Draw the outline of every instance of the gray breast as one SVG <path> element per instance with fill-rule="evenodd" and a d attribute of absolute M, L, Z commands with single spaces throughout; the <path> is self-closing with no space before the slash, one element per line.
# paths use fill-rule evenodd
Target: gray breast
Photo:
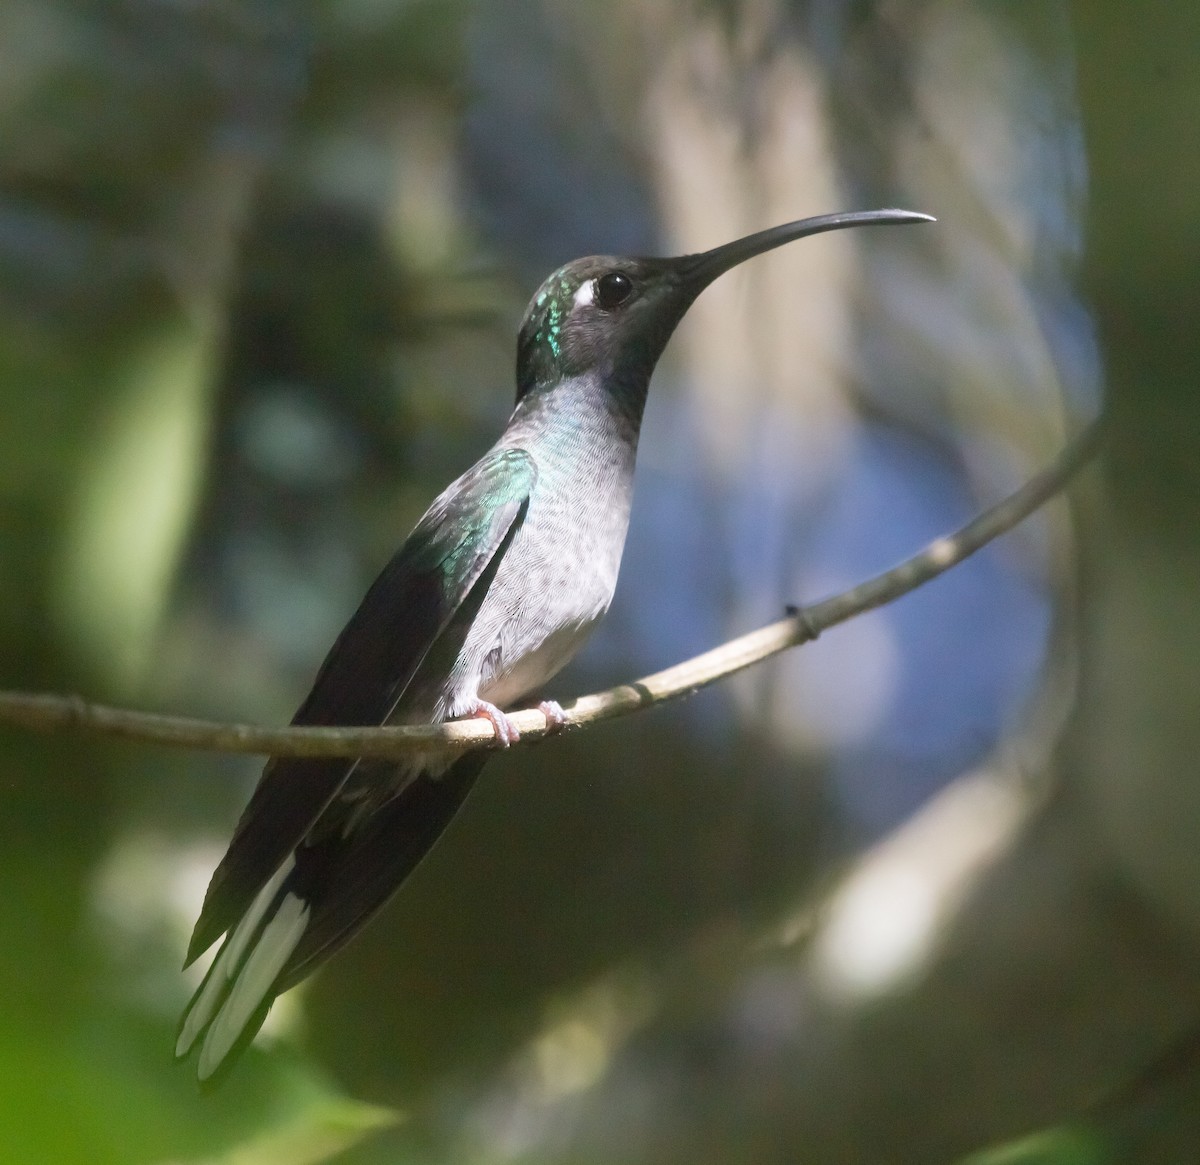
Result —
<path fill-rule="evenodd" d="M 538 479 L 525 519 L 500 567 L 463 650 L 448 715 L 454 715 L 478 695 L 504 708 L 547 681 L 577 653 L 608 609 L 616 584 L 630 514 L 634 449 L 627 440 L 613 440 L 612 433 L 592 432 L 577 422 L 572 433 L 551 452 L 537 447 Z"/>

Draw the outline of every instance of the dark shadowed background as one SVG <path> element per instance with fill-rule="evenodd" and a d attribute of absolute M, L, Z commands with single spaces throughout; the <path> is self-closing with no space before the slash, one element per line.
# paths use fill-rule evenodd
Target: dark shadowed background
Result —
<path fill-rule="evenodd" d="M 663 667 L 889 566 L 1031 476 L 1107 400 L 1115 423 L 1104 463 L 1073 494 L 932 586 L 687 702 L 493 760 L 456 824 L 379 920 L 315 979 L 279 1002 L 258 1045 L 213 1096 L 170 1058 L 177 1016 L 197 980 L 177 970 L 202 893 L 260 766 L 251 760 L 0 730 L 0 1163 L 229 1165 L 534 1163 L 1036 1162 L 1194 1162 L 1200 1155 L 1200 569 L 1200 215 L 1200 8 L 1175 0 L 1135 19 L 1118 3 L 766 0 L 366 0 L 280 4 L 272 0 L 8 0 L 0 9 L 0 684 L 218 718 L 285 723 L 363 590 L 434 494 L 489 446 L 512 405 L 515 330 L 527 298 L 549 270 L 583 253 L 687 253 L 806 214 L 897 205 L 936 214 L 938 226 L 826 235 L 757 259 L 709 288 L 678 331 L 652 387 L 623 576 L 609 620 L 548 694 L 563 699 Z"/>

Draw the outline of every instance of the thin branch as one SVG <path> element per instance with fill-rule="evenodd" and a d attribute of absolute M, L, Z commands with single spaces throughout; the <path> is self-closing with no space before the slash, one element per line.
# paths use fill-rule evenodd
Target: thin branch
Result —
<path fill-rule="evenodd" d="M 565 728 L 576 728 L 621 716 L 687 695 L 818 636 L 830 627 L 894 600 L 937 577 L 1019 523 L 1055 495 L 1096 452 L 1103 433 L 1099 419 L 1082 431 L 1047 469 L 956 532 L 940 538 L 900 565 L 850 590 L 805 608 L 790 610 L 787 617 L 656 674 L 578 699 L 565 709 Z M 491 723 L 478 719 L 415 727 L 290 727 L 275 729 L 147 713 L 90 703 L 77 696 L 0 692 L 0 722 L 36 731 L 82 730 L 168 746 L 234 753 L 315 757 L 346 756 L 394 757 L 431 748 L 461 751 L 497 745 Z M 530 709 L 510 714 L 526 742 L 548 735 L 549 725 L 541 711 Z"/>

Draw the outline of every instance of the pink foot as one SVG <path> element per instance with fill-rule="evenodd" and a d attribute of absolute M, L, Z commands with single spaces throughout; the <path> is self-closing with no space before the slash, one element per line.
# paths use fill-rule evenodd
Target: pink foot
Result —
<path fill-rule="evenodd" d="M 487 719 L 492 725 L 496 739 L 501 747 L 506 748 L 520 739 L 520 733 L 509 717 L 501 709 L 486 701 L 477 699 L 469 710 L 464 715 L 470 717 Z"/>
<path fill-rule="evenodd" d="M 540 701 L 536 708 L 545 716 L 547 723 L 547 734 L 552 734 L 561 730 L 566 725 L 566 715 L 560 704 L 553 700 Z"/>

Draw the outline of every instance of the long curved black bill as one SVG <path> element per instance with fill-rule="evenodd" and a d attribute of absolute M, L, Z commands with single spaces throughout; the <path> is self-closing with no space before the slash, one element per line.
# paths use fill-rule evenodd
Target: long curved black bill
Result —
<path fill-rule="evenodd" d="M 680 260 L 680 273 L 686 286 L 695 294 L 724 272 L 759 254 L 800 238 L 850 227 L 936 222 L 934 217 L 923 213 L 899 209 L 881 209 L 873 211 L 837 213 L 812 217 L 773 227 L 722 245 L 706 252 L 684 257 Z"/>

